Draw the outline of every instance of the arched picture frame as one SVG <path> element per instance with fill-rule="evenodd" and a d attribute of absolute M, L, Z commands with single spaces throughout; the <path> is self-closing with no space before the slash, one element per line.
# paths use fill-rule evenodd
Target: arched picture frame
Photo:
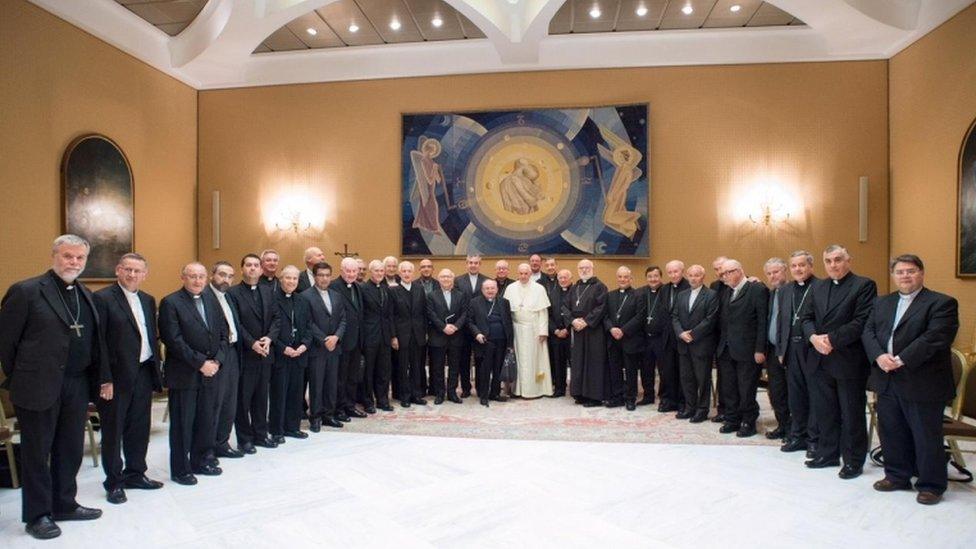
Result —
<path fill-rule="evenodd" d="M 119 257 L 133 250 L 134 240 L 134 200 L 132 172 L 129 162 L 120 147 L 108 137 L 97 134 L 87 134 L 74 139 L 66 150 L 61 164 L 63 213 L 62 220 L 63 232 L 79 235 L 91 243 L 91 251 L 81 279 L 91 281 L 109 281 L 115 278 L 114 271 Z"/>

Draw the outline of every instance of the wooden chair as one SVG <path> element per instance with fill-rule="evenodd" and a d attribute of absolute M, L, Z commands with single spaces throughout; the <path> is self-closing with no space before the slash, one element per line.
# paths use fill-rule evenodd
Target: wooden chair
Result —
<path fill-rule="evenodd" d="M 19 488 L 19 480 L 17 470 L 17 465 L 13 448 L 13 440 L 15 433 L 13 421 L 8 422 L 7 415 L 5 411 L 8 401 L 0 395 L 0 427 L 0 442 L 5 448 L 9 468 L 11 476 L 12 488 Z M 0 392 L 5 395 L 5 391 Z"/>
<path fill-rule="evenodd" d="M 90 451 L 94 467 L 99 467 L 99 445 L 96 441 L 94 430 L 94 420 L 101 422 L 97 408 L 93 403 L 89 403 L 88 407 L 86 423 L 86 431 L 89 439 Z"/>
<path fill-rule="evenodd" d="M 976 450 L 960 450 L 958 441 L 965 441 L 976 442 L 976 426 L 965 422 L 963 418 L 976 419 L 976 363 L 965 360 L 965 356 L 953 349 L 954 358 L 953 363 L 955 373 L 957 360 L 960 364 L 960 373 L 956 388 L 957 395 L 952 404 L 950 415 L 944 419 L 943 427 L 944 435 L 954 461 L 965 468 L 965 463 L 962 453 L 976 453 Z"/>

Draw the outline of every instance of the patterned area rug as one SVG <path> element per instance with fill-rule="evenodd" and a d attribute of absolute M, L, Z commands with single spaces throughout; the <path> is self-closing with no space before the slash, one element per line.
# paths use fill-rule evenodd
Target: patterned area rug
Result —
<path fill-rule="evenodd" d="M 757 435 L 749 438 L 738 438 L 733 434 L 719 434 L 719 425 L 709 421 L 698 424 L 676 419 L 674 413 L 658 413 L 656 405 L 638 407 L 636 411 L 629 412 L 624 408 L 585 408 L 574 404 L 572 398 L 513 399 L 503 403 L 494 402 L 488 407 L 481 406 L 476 397 L 464 399 L 463 404 L 447 402 L 436 407 L 430 397 L 426 406 L 415 405 L 405 409 L 394 403 L 394 412 L 380 412 L 365 419 L 355 419 L 340 431 L 346 432 L 469 438 L 682 444 L 728 444 L 777 446 L 780 442 L 766 439 L 763 433 L 776 427 L 765 391 L 759 391 L 761 413 Z"/>

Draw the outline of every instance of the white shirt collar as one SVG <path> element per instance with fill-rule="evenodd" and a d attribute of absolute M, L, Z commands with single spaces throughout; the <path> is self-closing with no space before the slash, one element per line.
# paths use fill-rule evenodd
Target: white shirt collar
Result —
<path fill-rule="evenodd" d="M 220 297 L 224 297 L 225 293 L 218 290 L 211 282 L 210 286 L 211 290 L 218 296 Z"/>

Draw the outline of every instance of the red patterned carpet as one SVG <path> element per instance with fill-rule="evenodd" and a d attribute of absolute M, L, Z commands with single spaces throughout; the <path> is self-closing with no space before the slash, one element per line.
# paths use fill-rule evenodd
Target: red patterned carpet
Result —
<path fill-rule="evenodd" d="M 765 391 L 759 391 L 761 415 L 756 436 L 743 439 L 718 433 L 719 424 L 709 422 L 692 424 L 685 420 L 676 420 L 673 413 L 658 413 L 655 405 L 638 407 L 636 411 L 629 412 L 624 408 L 585 408 L 575 405 L 571 398 L 513 399 L 503 403 L 494 402 L 487 408 L 479 404 L 476 397 L 465 399 L 461 405 L 448 402 L 435 407 L 429 398 L 427 406 L 415 406 L 405 409 L 394 403 L 395 412 L 382 412 L 346 424 L 343 432 L 429 436 L 464 438 L 654 443 L 681 444 L 709 444 L 778 445 L 780 441 L 769 441 L 762 434 L 776 427 Z"/>

